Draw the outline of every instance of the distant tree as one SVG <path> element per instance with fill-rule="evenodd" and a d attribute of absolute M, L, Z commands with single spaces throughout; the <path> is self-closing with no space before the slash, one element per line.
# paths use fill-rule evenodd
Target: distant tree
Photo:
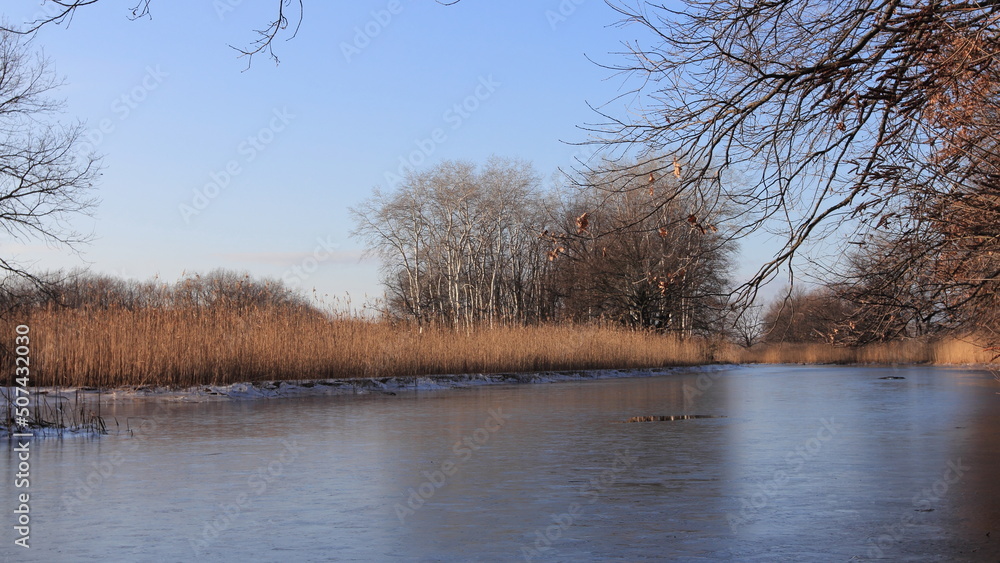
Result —
<path fill-rule="evenodd" d="M 444 162 L 425 171 L 408 173 L 398 188 L 390 192 L 375 190 L 371 198 L 351 210 L 356 226 L 353 234 L 363 240 L 370 251 L 381 258 L 389 306 L 393 314 L 422 321 L 440 320 L 456 326 L 482 322 L 527 322 L 536 320 L 541 314 L 541 277 L 545 266 L 541 255 L 538 234 L 542 229 L 544 209 L 537 176 L 530 165 L 524 162 L 494 158 L 481 168 L 466 162 Z"/>
<path fill-rule="evenodd" d="M 835 344 L 853 343 L 844 328 L 848 323 L 852 311 L 848 303 L 842 300 L 829 288 L 819 288 L 807 291 L 795 288 L 769 304 L 763 317 L 763 340 L 769 343 L 789 342 L 793 343 L 820 342 Z"/>
<path fill-rule="evenodd" d="M 588 175 L 578 181 L 563 217 L 562 233 L 553 239 L 552 260 L 556 263 L 554 289 L 560 294 L 562 314 L 575 319 L 610 319 L 633 327 L 655 327 L 684 335 L 716 333 L 720 330 L 731 258 L 735 245 L 717 225 L 721 210 L 714 204 L 718 197 L 696 198 L 690 193 L 678 193 L 675 175 L 658 176 L 650 171 L 659 167 L 657 162 L 647 165 L 641 186 L 631 181 L 631 166 L 624 164 Z"/>
<path fill-rule="evenodd" d="M 198 274 L 190 274 L 168 287 L 169 291 L 165 292 L 164 306 L 181 307 L 198 307 L 234 310 L 289 308 L 302 308 L 307 306 L 307 302 L 300 294 L 284 285 L 281 280 L 252 278 L 248 273 L 222 269 L 216 269 L 204 275 Z"/>
<path fill-rule="evenodd" d="M 444 162 L 425 171 L 411 173 L 390 193 L 376 189 L 371 198 L 351 210 L 356 226 L 354 233 L 381 259 L 390 315 L 423 322 L 440 321 L 457 327 L 486 323 L 534 323 L 557 320 L 584 322 L 606 320 L 637 328 L 660 328 L 685 336 L 718 332 L 733 245 L 722 235 L 709 205 L 676 195 L 670 178 L 653 179 L 640 191 L 620 192 L 564 184 L 543 191 L 531 166 L 524 162 L 494 158 L 481 167 L 465 162 Z M 671 205 L 658 205 L 664 199 L 675 199 Z"/>
<path fill-rule="evenodd" d="M 870 342 L 923 336 L 959 328 L 963 323 L 954 317 L 954 302 L 956 295 L 951 286 L 955 280 L 943 280 L 934 266 L 935 260 L 928 253 L 929 248 L 910 237 L 898 233 L 869 238 L 855 250 L 848 254 L 845 269 L 836 276 L 837 282 L 829 285 L 837 297 L 852 304 L 852 309 L 845 322 L 855 343 L 862 344 Z"/>
<path fill-rule="evenodd" d="M 728 319 L 731 332 L 734 340 L 742 346 L 748 348 L 752 347 L 759 342 L 764 335 L 766 327 L 763 317 L 763 305 L 752 305 L 742 308 L 735 308 L 730 310 L 730 314 L 735 318 Z"/>
<path fill-rule="evenodd" d="M 19 277 L 8 284 L 9 291 L 0 296 L 0 311 L 17 311 L 22 313 L 35 309 L 53 307 L 75 309 L 212 309 L 232 311 L 244 311 L 254 309 L 309 309 L 311 305 L 302 295 L 284 285 L 280 280 L 256 279 L 245 273 L 221 269 L 214 270 L 205 275 L 191 273 L 172 283 L 165 283 L 158 280 L 137 281 L 76 269 L 69 271 L 42 272 L 36 275 L 39 285 Z"/>
<path fill-rule="evenodd" d="M 79 123 L 71 125 L 60 124 L 52 118 L 62 108 L 61 103 L 49 97 L 60 84 L 54 75 L 47 60 L 32 50 L 29 43 L 16 34 L 0 31 L 0 159 L 0 228 L 16 241 L 38 241 L 72 248 L 87 238 L 68 226 L 68 221 L 75 215 L 88 212 L 94 202 L 90 193 L 99 173 L 99 160 L 95 155 L 82 152 L 84 126 Z M 1 256 L 0 271 L 7 276 L 0 284 L 0 291 L 16 288 L 18 278 L 27 279 L 38 285 L 44 281 L 29 272 L 27 264 L 19 263 L 10 256 Z"/>

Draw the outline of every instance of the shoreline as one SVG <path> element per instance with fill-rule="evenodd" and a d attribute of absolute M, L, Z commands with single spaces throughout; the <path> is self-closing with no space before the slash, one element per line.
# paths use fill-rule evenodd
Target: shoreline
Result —
<path fill-rule="evenodd" d="M 394 396 L 401 393 L 439 391 L 501 385 L 523 385 L 631 378 L 647 378 L 681 374 L 714 374 L 719 371 L 740 369 L 760 364 L 744 364 L 715 363 L 651 368 L 634 368 L 454 374 L 371 378 L 337 378 L 290 380 L 269 380 L 221 385 L 200 385 L 182 388 L 144 386 L 103 389 L 88 387 L 41 387 L 32 389 L 33 405 L 38 401 L 47 412 L 71 403 L 74 410 L 87 406 L 150 402 L 181 404 L 312 397 L 375 396 Z M 36 438 L 101 435 L 94 431 L 96 421 L 92 420 L 86 424 L 59 426 L 36 426 L 27 428 Z M 868 366 L 875 367 L 924 366 L 924 363 L 893 364 L 866 363 L 844 364 L 817 364 L 783 363 L 774 365 L 825 365 L 833 367 Z M 997 366 L 990 364 L 940 364 L 936 367 L 994 371 Z M 13 438 L 17 432 L 5 426 L 0 426 L 0 438 Z M 2 387 L 4 394 L 12 393 L 13 387 Z"/>
<path fill-rule="evenodd" d="M 32 394 L 50 400 L 78 400 L 83 402 L 107 404 L 137 401 L 192 402 L 215 402 L 233 400 L 250 400 L 324 396 L 368 395 L 388 395 L 409 391 L 433 391 L 499 385 L 520 385 L 637 377 L 652 377 L 693 372 L 710 372 L 741 367 L 741 364 L 707 364 L 702 365 L 643 368 L 456 374 L 371 378 L 336 378 L 293 380 L 269 380 L 221 385 L 200 385 L 178 389 L 148 386 L 103 389 L 71 387 L 48 387 L 34 388 Z"/>
<path fill-rule="evenodd" d="M 117 388 L 108 390 L 85 387 L 41 387 L 32 389 L 33 405 L 42 403 L 42 409 L 50 412 L 60 404 L 72 404 L 74 410 L 87 406 L 127 403 L 154 402 L 180 404 L 332 396 L 393 396 L 400 393 L 438 391 L 487 386 L 540 384 L 608 379 L 653 377 L 683 373 L 707 373 L 742 367 L 740 364 L 706 364 L 700 365 L 645 368 L 610 369 L 460 374 L 373 378 L 335 378 L 300 380 L 277 380 L 221 385 L 201 385 L 179 389 L 160 387 Z M 83 436 L 100 436 L 102 432 L 95 431 L 95 419 L 86 423 L 63 427 L 43 425 L 23 428 L 19 431 L 0 425 L 0 438 L 12 439 L 20 432 L 32 434 L 32 438 Z M 3 387 L 4 394 L 11 393 L 12 387 Z"/>
<path fill-rule="evenodd" d="M 712 363 L 651 368 L 615 368 L 568 370 L 546 370 L 527 372 L 507 372 L 408 376 L 333 378 L 293 380 L 267 380 L 217 385 L 198 385 L 180 388 L 157 386 L 122 387 L 107 389 L 88 387 L 61 387 L 49 386 L 32 388 L 32 396 L 57 401 L 75 400 L 79 402 L 109 404 L 136 401 L 197 402 L 291 398 L 299 397 L 392 394 L 409 391 L 434 391 L 485 386 L 537 384 L 636 377 L 653 377 L 683 373 L 707 373 L 764 364 L 752 363 Z M 903 363 L 862 362 L 858 363 L 816 363 L 782 362 L 768 365 L 807 366 L 811 365 L 844 367 L 857 366 L 875 367 L 930 366 L 949 368 L 997 370 L 998 365 L 973 363 L 931 364 L 923 362 Z M 11 393 L 12 387 L 0 387 L 3 393 Z"/>

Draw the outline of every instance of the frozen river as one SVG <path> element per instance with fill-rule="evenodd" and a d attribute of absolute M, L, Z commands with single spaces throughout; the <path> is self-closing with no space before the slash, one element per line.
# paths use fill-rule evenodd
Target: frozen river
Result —
<path fill-rule="evenodd" d="M 759 366 L 703 373 L 356 396 L 158 405 L 150 403 L 104 406 L 105 419 L 135 430 L 102 437 L 35 440 L 31 445 L 31 549 L 14 546 L 16 456 L 11 445 L 3 457 L 3 561 L 507 561 L 572 561 L 606 559 L 637 561 L 848 561 L 879 557 L 892 561 L 999 561 L 1000 541 L 1000 385 L 988 372 L 963 369 Z M 622 423 L 633 417 L 662 417 L 688 413 L 713 417 Z"/>

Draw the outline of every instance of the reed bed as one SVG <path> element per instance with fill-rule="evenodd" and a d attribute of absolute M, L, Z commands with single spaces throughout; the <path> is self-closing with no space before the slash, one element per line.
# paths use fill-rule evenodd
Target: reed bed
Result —
<path fill-rule="evenodd" d="M 714 361 L 712 345 L 703 341 L 683 341 L 661 335 L 595 326 L 547 326 L 458 329 L 341 318 L 331 319 L 310 309 L 261 309 L 235 310 L 207 308 L 91 309 L 52 308 L 34 311 L 20 322 L 31 326 L 33 384 L 111 388 L 131 386 L 165 386 L 176 387 L 270 380 L 405 376 L 435 374 L 644 367 L 702 364 Z M 14 322 L 6 322 L 7 334 L 12 334 Z"/>
<path fill-rule="evenodd" d="M 406 376 L 440 374 L 513 372 L 615 368 L 641 368 L 719 363 L 987 363 L 992 355 L 963 340 L 901 342 L 856 349 L 810 344 L 785 344 L 743 349 L 727 341 L 694 338 L 683 340 L 667 335 L 608 326 L 578 325 L 517 326 L 465 329 L 404 324 L 344 317 L 334 318 L 307 307 L 256 307 L 72 308 L 51 307 L 34 309 L 0 323 L 5 334 L 12 335 L 15 324 L 29 324 L 31 331 L 32 385 L 111 388 L 146 386 L 184 387 L 275 380 Z"/>
<path fill-rule="evenodd" d="M 935 339 L 913 339 L 868 345 L 859 347 L 836 346 L 818 343 L 787 343 L 760 345 L 738 353 L 741 363 L 790 363 L 813 364 L 923 364 L 950 365 L 980 365 L 996 363 L 996 353 L 979 344 L 974 337 L 955 336 Z"/>

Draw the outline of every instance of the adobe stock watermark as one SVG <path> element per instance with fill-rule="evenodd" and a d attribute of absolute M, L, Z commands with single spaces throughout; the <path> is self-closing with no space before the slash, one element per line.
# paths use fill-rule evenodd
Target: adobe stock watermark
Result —
<path fill-rule="evenodd" d="M 363 26 L 354 26 L 354 36 L 351 42 L 342 41 L 339 46 L 346 62 L 350 64 L 353 58 L 359 55 L 390 25 L 394 18 L 402 12 L 404 7 L 400 0 L 390 0 L 383 9 L 374 10 L 370 12 L 371 17 Z"/>
<path fill-rule="evenodd" d="M 287 108 L 275 108 L 267 126 L 260 129 L 254 134 L 247 137 L 235 148 L 239 158 L 230 159 L 220 170 L 214 171 L 209 174 L 209 182 L 201 187 L 193 190 L 193 194 L 189 202 L 179 204 L 178 209 L 181 216 L 186 224 L 190 224 L 192 218 L 204 211 L 214 199 L 230 186 L 231 182 L 243 172 L 245 166 L 251 163 L 273 143 L 278 133 L 283 132 L 295 117 Z"/>
<path fill-rule="evenodd" d="M 455 475 L 464 463 L 470 460 L 474 453 L 490 442 L 491 436 L 500 430 L 512 415 L 503 413 L 500 407 L 488 410 L 489 416 L 485 421 L 483 425 L 461 439 L 452 446 L 452 455 L 440 464 L 439 468 L 432 471 L 422 471 L 421 475 L 426 479 L 419 485 L 408 489 L 409 494 L 404 504 L 397 502 L 393 510 L 402 525 L 406 518 L 413 515 L 424 506 L 427 501 L 434 497 L 437 491 L 446 485 L 449 478 Z"/>
<path fill-rule="evenodd" d="M 682 389 L 683 399 L 685 408 L 692 408 L 697 398 L 706 392 L 713 386 L 715 382 L 721 375 L 722 371 L 713 371 L 699 374 L 695 381 L 695 385 L 683 384 Z"/>
<path fill-rule="evenodd" d="M 282 281 L 291 286 L 296 286 L 302 283 L 312 275 L 317 272 L 321 264 L 335 257 L 335 251 L 340 248 L 340 244 L 331 240 L 332 237 L 328 235 L 325 239 L 317 237 L 317 243 L 312 253 L 306 256 L 297 264 L 292 266 L 283 273 L 281 277 Z"/>
<path fill-rule="evenodd" d="M 113 117 L 104 117 L 97 121 L 95 126 L 90 128 L 83 132 L 81 142 L 78 146 L 76 158 L 79 160 L 97 151 L 107 138 L 117 130 L 118 124 L 126 120 L 149 98 L 150 94 L 160 87 L 169 74 L 161 69 L 160 65 L 146 66 L 144 75 L 135 85 L 114 99 L 111 103 L 109 108 Z"/>
<path fill-rule="evenodd" d="M 124 446 L 113 451 L 108 456 L 102 456 L 100 461 L 91 463 L 88 467 L 82 469 L 88 473 L 83 477 L 77 477 L 72 487 L 61 498 L 63 511 L 68 514 L 73 514 L 101 490 L 128 459 L 130 455 L 136 452 L 147 437 L 151 436 L 158 426 L 158 416 L 166 410 L 165 406 L 160 403 L 155 403 L 155 410 L 151 416 L 140 418 L 134 429 L 128 428 L 133 437 Z M 131 420 L 127 418 L 126 425 Z"/>
<path fill-rule="evenodd" d="M 870 546 L 867 551 L 867 558 L 872 559 L 880 559 L 886 557 L 886 551 L 890 550 L 903 541 L 908 528 L 917 526 L 913 512 L 929 512 L 933 510 L 933 506 L 941 500 L 948 492 L 951 486 L 961 481 L 965 474 L 972 468 L 963 464 L 961 458 L 948 462 L 941 477 L 930 486 L 916 493 L 912 498 L 913 511 L 909 511 L 900 516 L 897 522 L 884 526 L 884 532 L 877 537 L 869 538 Z"/>
<path fill-rule="evenodd" d="M 743 496 L 740 500 L 742 505 L 737 517 L 731 513 L 727 514 L 727 519 L 733 533 L 737 532 L 739 526 L 751 523 L 760 511 L 772 504 L 783 488 L 792 477 L 800 473 L 805 465 L 816 457 L 823 449 L 825 444 L 834 438 L 843 427 L 832 418 L 820 419 L 821 427 L 816 431 L 815 436 L 809 438 L 801 445 L 787 452 L 784 458 L 786 469 L 777 469 L 767 481 L 757 484 L 755 492 Z"/>
<path fill-rule="evenodd" d="M 586 0 L 561 0 L 555 10 L 546 10 L 545 16 L 552 30 L 555 31 L 558 25 L 568 20 Z"/>
<path fill-rule="evenodd" d="M 229 13 L 234 12 L 236 8 L 243 4 L 243 0 L 213 0 L 212 6 L 220 22 L 224 20 Z"/>
<path fill-rule="evenodd" d="M 244 489 L 228 502 L 222 502 L 217 504 L 216 516 L 205 522 L 200 538 L 189 538 L 189 543 L 196 557 L 200 557 L 220 535 L 231 527 L 233 523 L 252 503 L 255 499 L 265 494 L 271 484 L 284 475 L 286 466 L 296 460 L 305 449 L 294 440 L 290 442 L 283 440 L 281 451 L 268 462 L 259 466 L 247 479 Z"/>
<path fill-rule="evenodd" d="M 480 76 L 477 84 L 471 93 L 462 100 L 443 112 L 442 119 L 449 127 L 451 131 L 458 130 L 481 107 L 482 103 L 490 99 L 503 83 L 495 81 L 492 74 L 485 77 Z M 408 154 L 399 158 L 399 165 L 395 171 L 385 171 L 384 176 L 387 186 L 397 185 L 402 179 L 406 172 L 422 165 L 433 155 L 437 148 L 448 140 L 448 133 L 444 127 L 439 127 L 432 130 L 428 136 L 414 141 L 415 149 Z"/>
<path fill-rule="evenodd" d="M 530 561 L 547 553 L 554 549 L 553 543 L 559 540 L 567 530 L 575 524 L 584 513 L 584 504 L 574 502 L 570 504 L 564 513 L 549 515 L 554 523 L 542 529 L 538 528 L 533 532 L 534 544 L 522 546 L 520 550 L 522 556 L 526 561 Z M 605 470 L 598 476 L 592 477 L 580 491 L 580 495 L 588 499 L 586 504 L 593 504 L 597 502 L 606 490 L 618 481 L 620 474 L 632 467 L 639 458 L 631 455 L 627 449 L 623 452 L 616 452 L 611 468 Z"/>

